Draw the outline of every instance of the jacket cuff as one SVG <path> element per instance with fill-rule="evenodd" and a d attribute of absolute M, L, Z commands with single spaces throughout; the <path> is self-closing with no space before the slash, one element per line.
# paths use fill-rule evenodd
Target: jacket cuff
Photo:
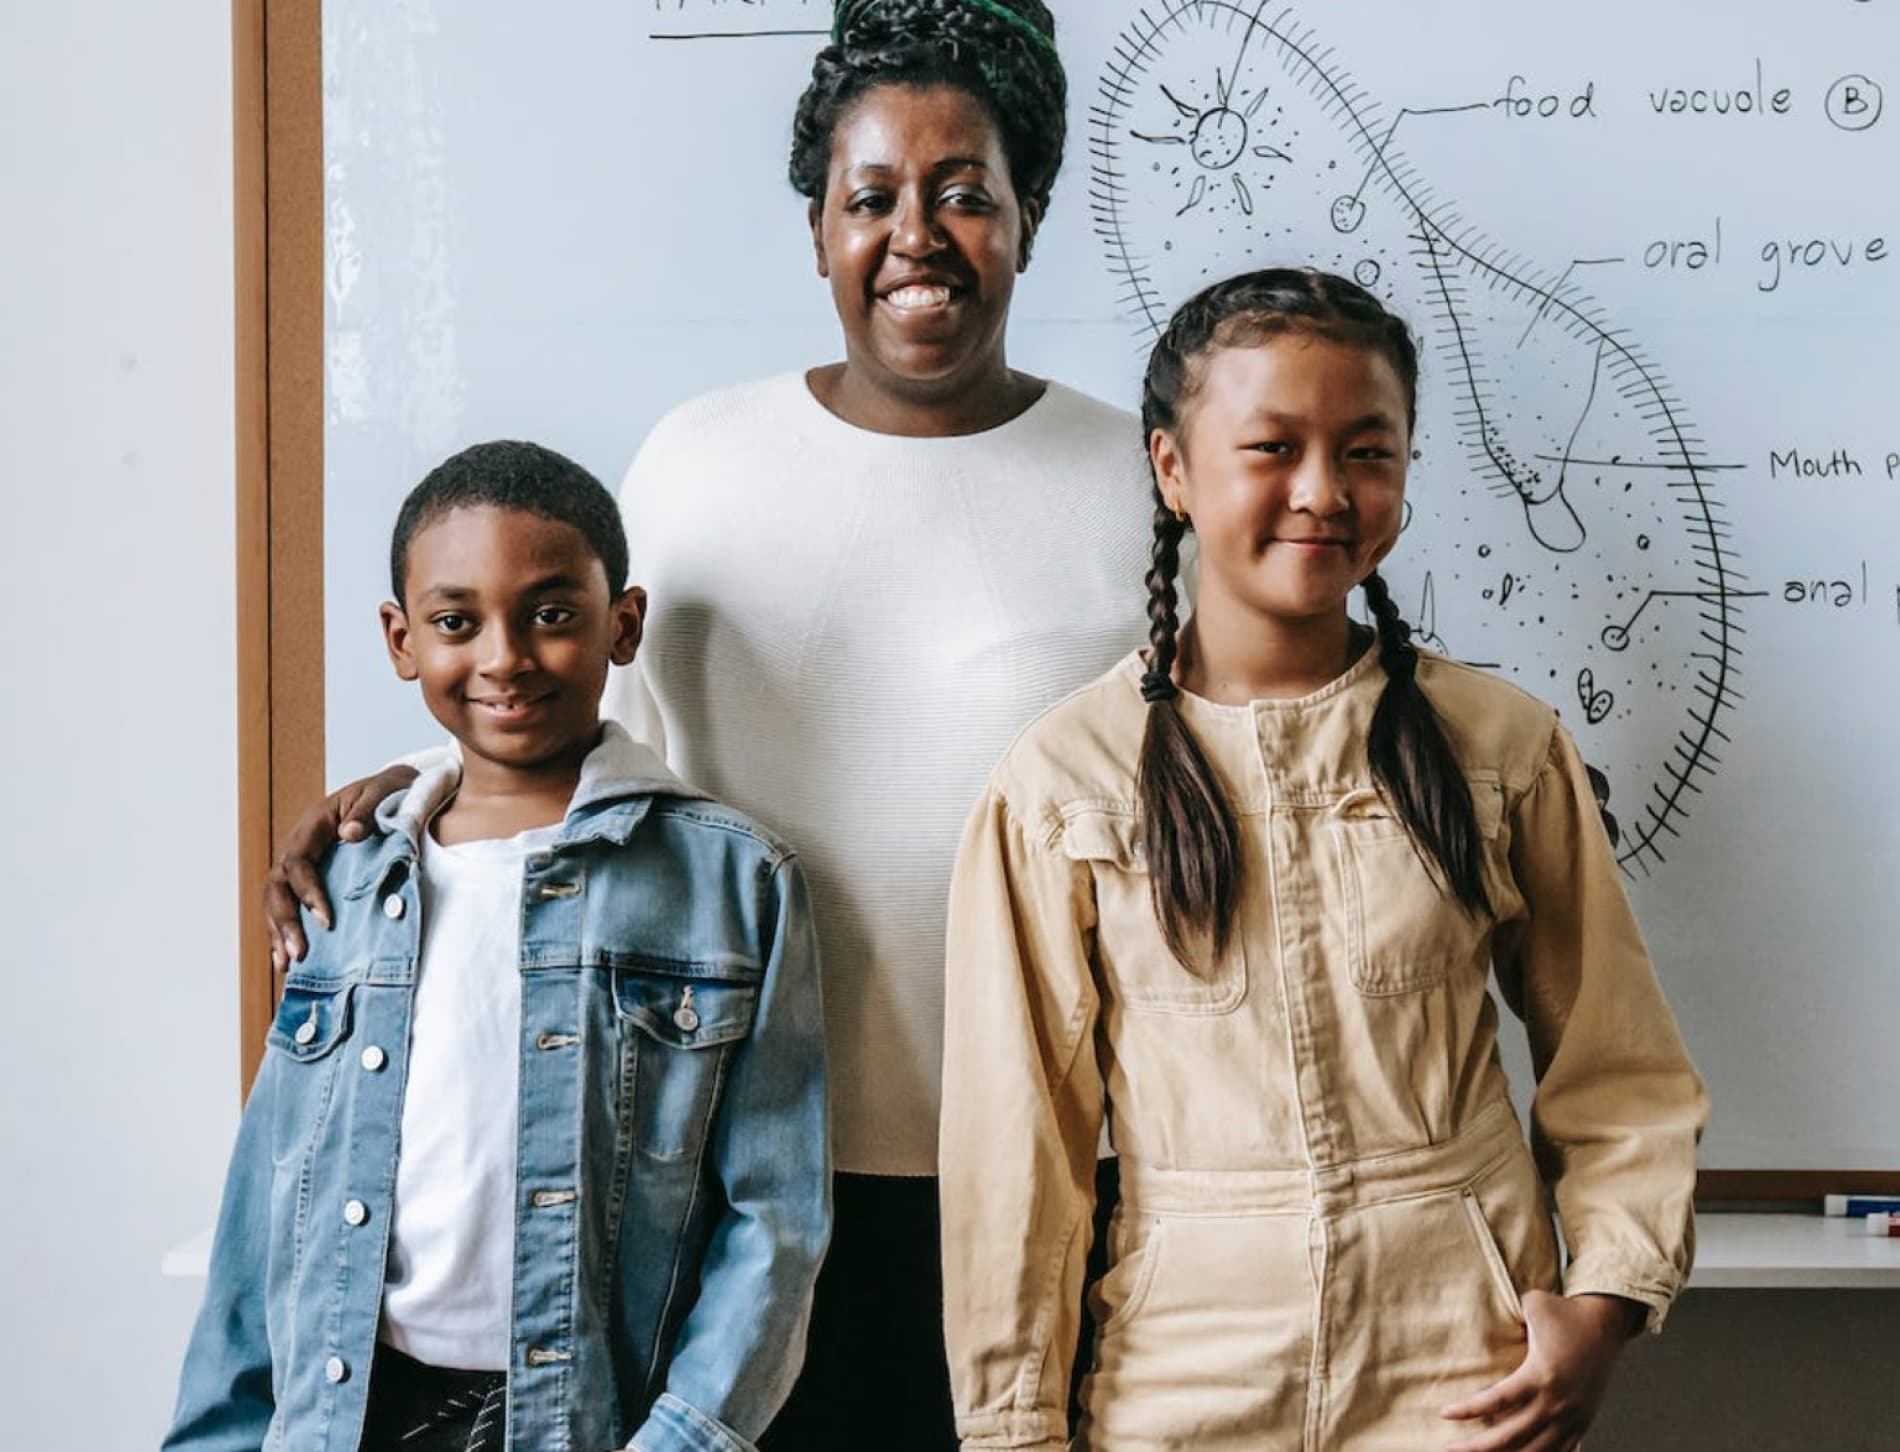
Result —
<path fill-rule="evenodd" d="M 980 1413 L 956 1417 L 956 1427 L 961 1447 L 967 1452 L 1056 1452 L 1063 1452 L 1069 1442 L 1066 1415 L 1045 1409 L 1031 1409 Z"/>
<path fill-rule="evenodd" d="M 1682 1279 L 1673 1269 L 1640 1271 L 1627 1267 L 1588 1263 L 1578 1260 L 1564 1274 L 1563 1292 L 1567 1296 L 1594 1294 L 1617 1296 L 1647 1307 L 1644 1329 L 1653 1335 L 1660 1334 L 1668 1313 L 1682 1287 Z"/>
<path fill-rule="evenodd" d="M 756 1446 L 722 1422 L 670 1393 L 664 1393 L 655 1403 L 646 1420 L 627 1445 L 631 1452 L 757 1452 Z"/>

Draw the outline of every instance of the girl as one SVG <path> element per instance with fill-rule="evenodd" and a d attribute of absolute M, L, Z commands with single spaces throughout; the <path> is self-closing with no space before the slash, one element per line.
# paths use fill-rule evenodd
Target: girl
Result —
<path fill-rule="evenodd" d="M 1406 327 L 1354 284 L 1313 271 L 1264 271 L 1215 285 L 1185 304 L 1152 354 L 1143 394 L 1155 499 L 1147 648 L 1036 720 L 1006 754 L 968 826 L 952 886 L 942 1147 L 947 1323 L 959 1428 L 965 1447 L 1063 1447 L 1063 1393 L 1075 1349 L 1074 1298 L 1090 1236 L 1091 1169 L 1106 1114 L 1123 1176 L 1077 1448 L 1559 1449 L 1573 1447 L 1592 1416 L 1624 1338 L 1661 1320 L 1690 1267 L 1694 1152 L 1707 1104 L 1644 951 L 1578 751 L 1549 708 L 1510 686 L 1413 646 L 1376 567 L 1399 538 L 1418 364 Z M 1527 1023 L 1539 1078 L 1527 1150 L 1497 1061 L 1491 967 L 1504 998 Z M 1177 555 L 1189 527 L 1201 544 L 1195 615 L 1177 625 Z M 1554 1192 L 1570 1257 L 1561 1269 L 1545 1191 Z M 1350 620 L 1353 588 L 1364 589 L 1377 631 Z"/>
<path fill-rule="evenodd" d="M 1106 668 L 1141 639 L 1122 602 L 1142 559 L 1149 483 L 1134 417 L 1009 365 L 1005 339 L 1017 277 L 1028 265 L 1063 155 L 1066 82 L 1041 0 L 843 0 L 794 119 L 789 170 L 842 331 L 842 358 L 683 403 L 647 439 L 620 492 L 638 574 L 653 598 L 640 666 L 609 689 L 606 708 L 648 742 L 666 742 L 675 769 L 796 841 L 810 876 L 823 950 L 837 1168 L 835 1229 L 816 1300 L 806 1372 L 767 1441 L 782 1449 L 860 1446 L 867 1435 L 909 1452 L 955 1447 L 941 1329 L 936 1171 L 944 925 L 950 866 L 968 804 L 1021 722 Z M 285 962 L 305 950 L 293 887 L 315 913 L 324 900 L 312 866 L 348 817 L 366 831 L 376 800 L 409 779 L 406 768 L 343 790 L 299 826 L 268 900 Z"/>

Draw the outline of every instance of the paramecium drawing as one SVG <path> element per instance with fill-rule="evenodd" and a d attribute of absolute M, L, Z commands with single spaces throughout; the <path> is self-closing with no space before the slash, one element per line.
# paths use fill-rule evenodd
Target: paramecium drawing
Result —
<path fill-rule="evenodd" d="M 1737 566 L 1717 487 L 1723 469 L 1652 359 L 1590 294 L 1593 257 L 1534 261 L 1514 253 L 1420 175 L 1403 150 L 1405 134 L 1433 114 L 1476 107 L 1383 108 L 1350 77 L 1335 47 L 1288 9 L 1218 0 L 1156 0 L 1133 14 L 1101 79 L 1089 127 L 1093 221 L 1127 314 L 1144 343 L 1163 327 L 1173 306 L 1205 283 L 1247 267 L 1301 261 L 1353 276 L 1409 317 L 1421 332 L 1426 366 L 1405 546 L 1390 573 L 1423 638 L 1438 650 L 1506 674 L 1557 705 L 1611 785 L 1625 871 L 1645 874 L 1665 861 L 1720 761 L 1739 694 L 1742 601 L 1753 594 Z"/>

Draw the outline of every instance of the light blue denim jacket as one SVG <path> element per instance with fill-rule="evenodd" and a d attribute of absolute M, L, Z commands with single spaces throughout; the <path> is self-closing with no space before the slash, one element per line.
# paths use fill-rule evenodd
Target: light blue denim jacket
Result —
<path fill-rule="evenodd" d="M 830 1169 L 817 951 L 798 859 L 745 818 L 684 785 L 614 723 L 605 724 L 552 849 L 527 858 L 521 908 L 522 1023 L 507 1445 L 516 1452 L 743 1452 L 781 1406 L 801 1361 L 813 1282 L 830 1232 Z M 325 869 L 337 926 L 309 932 L 310 955 L 291 973 L 238 1134 L 211 1258 L 207 1293 L 189 1348 L 168 1448 L 207 1452 L 357 1452 L 383 1294 L 421 929 L 417 855 L 424 825 L 458 780 L 452 763 L 429 771 L 379 810 L 384 836 L 337 848 Z"/>

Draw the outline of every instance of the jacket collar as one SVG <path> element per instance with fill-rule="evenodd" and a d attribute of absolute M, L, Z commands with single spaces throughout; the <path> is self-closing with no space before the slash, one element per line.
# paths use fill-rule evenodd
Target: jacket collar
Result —
<path fill-rule="evenodd" d="M 584 760 L 580 777 L 554 845 L 555 850 L 596 840 L 624 844 L 647 813 L 655 796 L 708 800 L 708 795 L 675 775 L 653 749 L 633 739 L 617 721 L 604 721 L 600 740 Z M 381 843 L 347 896 L 358 897 L 383 880 L 396 861 L 415 861 L 429 820 L 454 794 L 461 781 L 461 757 L 454 749 L 419 774 L 410 786 L 387 797 L 375 812 Z"/>

